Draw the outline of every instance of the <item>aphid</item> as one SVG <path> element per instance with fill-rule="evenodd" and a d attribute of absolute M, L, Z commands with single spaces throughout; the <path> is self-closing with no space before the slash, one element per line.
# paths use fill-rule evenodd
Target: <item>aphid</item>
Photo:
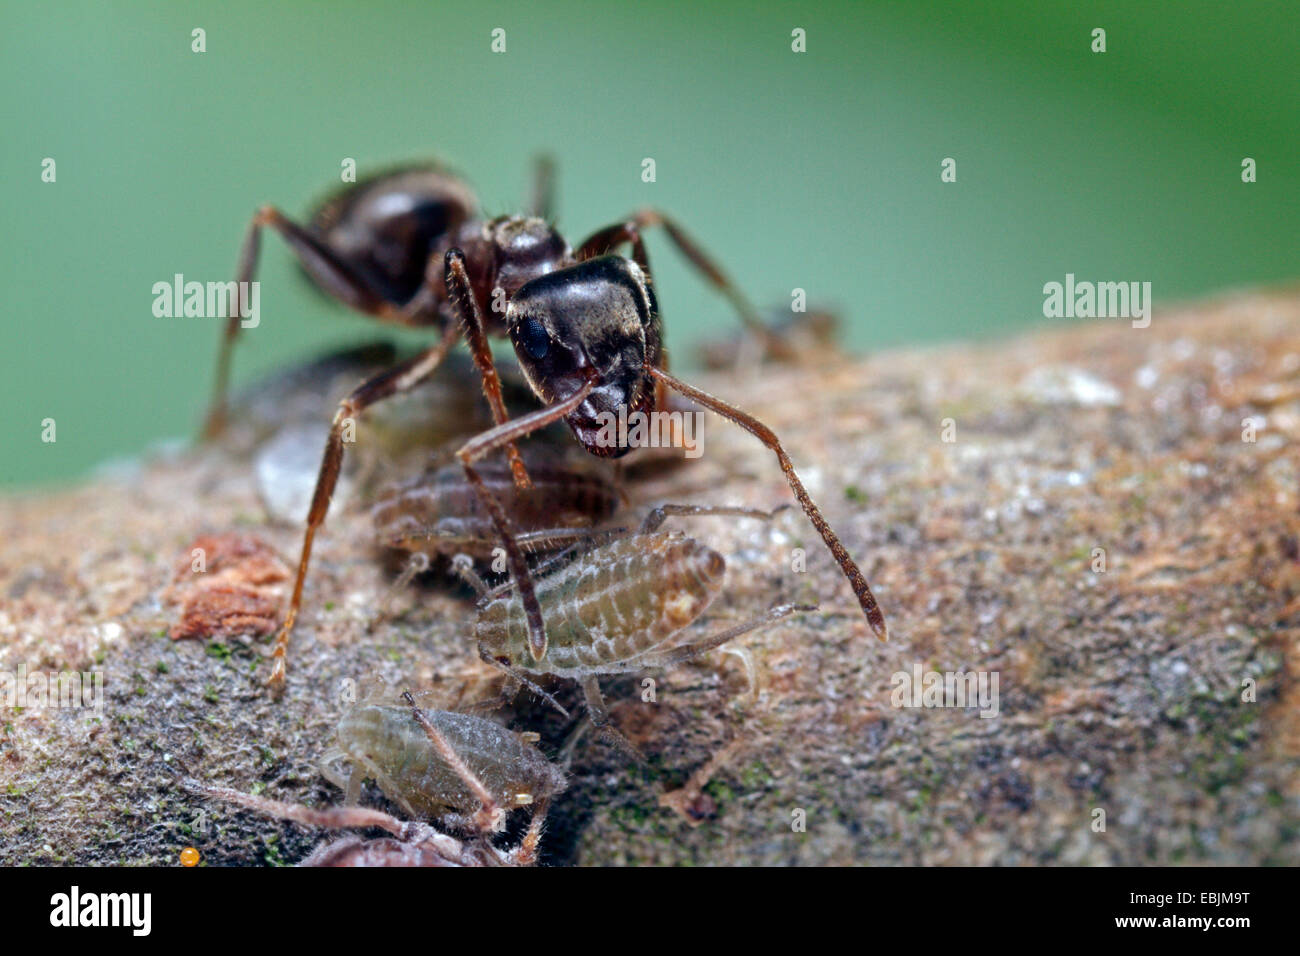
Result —
<path fill-rule="evenodd" d="M 461 827 L 472 819 L 481 827 L 496 828 L 504 811 L 547 800 L 564 788 L 565 776 L 534 747 L 538 735 L 517 733 L 485 719 L 455 712 L 415 708 L 409 693 L 403 696 L 409 706 L 378 701 L 358 702 L 338 724 L 338 748 L 322 757 L 322 774 L 345 791 L 347 804 L 357 803 L 363 778 L 371 777 L 388 797 L 409 814 Z M 345 777 L 333 765 L 344 756 L 351 762 L 351 773 Z"/>
<path fill-rule="evenodd" d="M 409 480 L 390 485 L 379 492 L 370 511 L 378 545 L 410 553 L 449 555 L 461 553 L 480 558 L 489 556 L 500 545 L 489 512 L 461 466 L 454 464 L 438 467 Z M 481 471 L 484 482 L 511 516 L 522 546 L 536 551 L 585 536 L 591 528 L 611 517 L 619 503 L 619 492 L 612 481 L 589 469 L 529 462 L 530 486 L 519 489 L 506 467 L 489 467 Z"/>
<path fill-rule="evenodd" d="M 549 802 L 565 785 L 564 774 L 535 748 L 536 734 L 517 734 L 487 720 L 447 711 L 421 710 L 409 692 L 402 694 L 405 706 L 373 702 L 358 704 L 339 724 L 340 749 L 325 756 L 322 768 L 327 778 L 346 789 L 346 806 L 320 810 L 191 782 L 191 789 L 264 813 L 312 826 L 344 828 L 378 827 L 388 831 L 395 839 L 361 840 L 351 838 L 324 845 L 313 852 L 303 865 L 352 866 L 528 865 L 534 862 Z M 441 832 L 421 820 L 403 821 L 380 811 L 355 806 L 364 776 L 373 776 L 383 792 L 413 817 L 428 819 L 473 834 L 467 842 Z M 507 851 L 494 847 L 487 837 L 501 829 L 509 808 L 532 806 L 530 825 L 519 846 Z M 353 760 L 352 774 L 344 779 L 328 766 L 341 755 Z"/>
<path fill-rule="evenodd" d="M 376 543 L 385 550 L 408 555 L 405 566 L 384 597 L 374 622 L 387 618 L 393 596 L 409 585 L 416 576 L 429 570 L 435 557 L 461 555 L 471 558 L 492 558 L 493 569 L 501 572 L 504 554 L 485 505 L 459 465 L 444 465 L 380 490 L 371 509 Z M 518 488 L 506 467 L 485 469 L 484 479 L 508 510 L 520 531 L 517 540 L 530 553 L 544 553 L 590 536 L 593 528 L 609 518 L 617 507 L 621 494 L 613 482 L 590 469 L 530 463 L 531 483 L 527 488 Z"/>
<path fill-rule="evenodd" d="M 668 374 L 643 230 L 662 226 L 678 249 L 730 301 L 757 336 L 772 337 L 753 308 L 719 268 L 677 224 L 658 211 L 644 210 L 592 234 L 575 250 L 542 218 L 513 216 L 486 221 L 474 218 L 475 201 L 463 184 L 438 167 L 408 167 L 357 184 L 323 207 L 306 229 L 268 206 L 254 216 L 240 259 L 239 281 L 252 279 L 263 226 L 281 233 L 315 283 L 340 301 L 384 321 L 413 326 L 441 325 L 439 342 L 360 385 L 339 404 L 330 430 L 308 518 L 290 606 L 275 643 L 272 684 L 283 683 L 288 642 L 299 612 L 315 534 L 326 515 L 341 466 L 346 435 L 356 416 L 373 404 L 407 390 L 434 373 L 464 329 L 496 426 L 468 441 L 456 455 L 488 508 L 524 605 L 534 661 L 546 656 L 547 638 L 531 575 L 509 515 L 482 479 L 475 463 L 495 450 L 505 450 L 516 484 L 524 488 L 529 479 L 514 442 L 562 419 L 585 450 L 599 457 L 619 458 L 632 449 L 625 436 L 610 442 L 602 416 L 666 410 L 668 388 L 744 427 L 775 453 L 791 488 L 851 584 L 869 624 L 883 640 L 885 622 L 865 578 L 802 485 L 777 435 L 752 416 Z M 548 407 L 509 421 L 487 337 L 508 335 L 532 392 Z M 218 361 L 218 384 L 210 431 L 220 426 L 230 346 L 239 327 L 236 302 Z M 543 175 L 535 212 L 544 213 L 549 205 L 549 175 Z M 632 258 L 611 253 L 630 244 Z"/>
<path fill-rule="evenodd" d="M 480 591 L 474 633 L 481 659 L 541 693 L 523 674 L 548 674 L 580 681 L 593 725 L 625 749 L 631 746 L 610 730 L 598 677 L 650 668 L 666 668 L 708 652 L 741 635 L 794 613 L 816 611 L 816 606 L 788 604 L 774 607 L 763 615 L 706 637 L 691 636 L 684 630 L 703 614 L 721 590 L 727 562 L 720 553 L 681 533 L 658 530 L 669 515 L 736 515 L 769 519 L 772 513 L 740 508 L 663 505 L 651 511 L 639 531 L 592 549 L 538 579 L 536 593 L 548 624 L 549 643 L 545 654 L 538 660 L 532 653 L 525 609 L 513 582 L 488 590 L 463 563 L 456 569 Z"/>

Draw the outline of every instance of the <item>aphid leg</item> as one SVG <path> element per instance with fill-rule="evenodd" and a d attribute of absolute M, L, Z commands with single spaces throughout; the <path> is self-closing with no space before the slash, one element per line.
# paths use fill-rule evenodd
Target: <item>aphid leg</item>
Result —
<path fill-rule="evenodd" d="M 635 213 L 627 220 L 599 230 L 579 246 L 575 257 L 580 261 L 607 253 L 626 242 L 633 246 L 633 259 L 648 272 L 642 237 L 643 230 L 661 226 L 682 255 L 722 294 L 727 298 L 750 333 L 762 341 L 772 356 L 789 357 L 793 354 L 790 346 L 779 333 L 770 328 L 739 288 L 685 231 L 676 222 L 657 210 L 645 208 Z"/>
<path fill-rule="evenodd" d="M 750 517 L 762 520 L 769 520 L 782 511 L 788 509 L 790 505 L 784 504 L 768 511 L 760 509 L 735 506 L 704 506 L 669 504 L 663 504 L 652 509 L 645 518 L 641 530 L 643 534 L 656 531 L 669 516 L 709 516 L 720 515 Z"/>
<path fill-rule="evenodd" d="M 449 300 L 463 327 L 476 365 L 479 371 L 484 393 L 490 407 L 494 422 L 498 427 L 509 420 L 504 404 L 500 379 L 494 364 L 483 318 L 466 270 L 464 253 L 459 249 L 452 248 L 445 255 L 444 278 Z M 520 489 L 530 488 L 531 482 L 522 459 L 513 442 L 508 442 L 505 447 L 516 487 Z"/>
<path fill-rule="evenodd" d="M 329 248 L 274 207 L 267 205 L 257 210 L 250 223 L 241 246 L 236 273 L 237 291 L 228 311 L 227 320 L 218 355 L 213 395 L 203 432 L 205 438 L 215 437 L 225 426 L 231 352 L 241 327 L 242 293 L 256 273 L 260 252 L 262 229 L 269 226 L 280 234 L 303 268 L 322 288 L 345 304 L 366 314 L 395 319 L 399 313 L 378 295 L 344 262 Z"/>
<path fill-rule="evenodd" d="M 531 210 L 531 215 L 551 222 L 554 212 L 555 176 L 555 159 L 550 154 L 544 153 L 536 156 L 534 160 L 534 180 Z"/>
<path fill-rule="evenodd" d="M 423 552 L 412 552 L 408 558 L 406 566 L 386 591 L 380 602 L 379 610 L 371 619 L 368 626 L 372 629 L 390 616 L 392 602 L 396 595 L 406 589 L 418 575 L 428 571 L 430 564 L 429 556 Z"/>
<path fill-rule="evenodd" d="M 364 777 L 364 772 L 359 766 L 353 766 L 346 781 L 344 803 L 348 806 L 355 806 L 360 803 L 361 789 Z"/>
<path fill-rule="evenodd" d="M 568 397 L 552 405 L 497 426 L 470 439 L 457 452 L 468 479 L 491 516 L 494 527 L 505 551 L 511 576 L 518 587 L 528 625 L 530 652 L 538 662 L 545 656 L 547 645 L 543 620 L 531 573 L 517 540 L 513 525 L 500 502 L 492 493 L 472 464 L 493 451 L 563 418 L 578 408 L 595 386 L 598 373 L 592 368 L 586 383 Z"/>
<path fill-rule="evenodd" d="M 477 596 L 481 598 L 489 592 L 489 588 L 474 568 L 472 559 L 468 554 L 458 553 L 452 558 L 451 565 L 452 571 L 474 590 Z"/>
<path fill-rule="evenodd" d="M 509 853 L 508 859 L 512 863 L 522 866 L 532 866 L 536 861 L 537 847 L 541 838 L 549 805 L 549 799 L 542 799 L 535 804 L 528 828 L 518 847 Z"/>
<path fill-rule="evenodd" d="M 747 693 L 750 703 L 757 701 L 759 690 L 757 672 L 752 653 L 745 647 L 722 647 L 723 653 L 734 656 L 740 660 L 745 670 L 747 682 Z"/>
<path fill-rule="evenodd" d="M 568 711 L 550 694 L 521 672 L 494 658 L 484 645 L 479 644 L 479 656 L 481 660 L 528 688 L 532 692 L 546 701 L 565 717 L 570 716 Z"/>
<path fill-rule="evenodd" d="M 682 644 L 660 654 L 644 659 L 647 666 L 662 667 L 666 668 L 702 655 L 744 634 L 770 624 L 780 619 L 795 613 L 810 613 L 818 610 L 817 605 L 800 605 L 788 604 L 774 607 L 760 616 L 708 637 Z"/>
<path fill-rule="evenodd" d="M 587 705 L 589 720 L 601 737 L 636 763 L 646 764 L 645 758 L 624 734 L 611 724 L 598 680 L 594 675 L 582 679 L 581 684 Z"/>
<path fill-rule="evenodd" d="M 335 766 L 335 762 L 347 757 L 346 753 L 340 749 L 333 749 L 323 755 L 319 760 L 318 768 L 322 776 L 328 781 L 340 789 L 347 790 L 347 779 Z"/>
<path fill-rule="evenodd" d="M 572 759 L 573 752 L 581 739 L 591 725 L 590 721 L 580 720 L 575 723 L 569 735 L 561 747 L 556 757 L 556 762 L 567 771 Z"/>
<path fill-rule="evenodd" d="M 738 425 L 753 435 L 775 453 L 789 484 L 805 513 L 818 531 L 849 582 L 872 629 L 881 640 L 887 640 L 887 629 L 883 615 L 866 579 L 805 489 L 776 434 L 754 417 L 699 389 L 680 381 L 661 369 L 648 366 L 647 371 L 656 378 L 680 393 Z"/>
<path fill-rule="evenodd" d="M 325 519 L 342 465 L 345 429 L 355 426 L 355 418 L 366 408 L 395 394 L 409 389 L 430 375 L 442 361 L 458 337 L 456 328 L 449 324 L 437 344 L 363 383 L 339 404 L 325 448 L 309 512 L 289 611 L 276 639 L 273 655 L 274 665 L 269 683 L 282 687 L 285 675 L 288 642 L 299 611 L 315 533 Z"/>
<path fill-rule="evenodd" d="M 626 471 L 624 461 L 619 459 L 614 461 L 614 474 L 613 481 L 614 487 L 620 501 L 625 507 L 631 505 L 631 499 L 626 490 Z M 657 383 L 655 388 L 659 389 L 663 386 Z M 655 407 L 659 407 L 658 400 Z"/>
<path fill-rule="evenodd" d="M 595 530 L 588 528 L 552 529 L 516 534 L 516 541 L 525 551 L 538 543 L 551 544 L 571 540 L 575 542 L 560 551 L 549 556 L 530 569 L 533 578 L 542 577 L 552 568 L 565 562 L 583 545 L 624 536 L 630 532 L 625 526 L 607 529 Z M 488 586 L 473 568 L 472 560 L 467 554 L 458 554 L 452 560 L 452 571 L 463 579 L 476 593 L 479 603 L 506 593 L 514 588 L 514 581 L 508 578 L 496 586 Z"/>
<path fill-rule="evenodd" d="M 470 769 L 458 753 L 418 707 L 409 691 L 402 693 L 403 699 L 410 705 L 413 716 L 441 757 L 469 788 L 480 802 L 480 808 L 474 819 L 477 827 L 484 832 L 493 832 L 498 830 L 504 818 L 504 813 L 478 777 Z"/>
<path fill-rule="evenodd" d="M 517 543 L 527 551 L 572 541 L 560 554 L 567 554 L 584 542 L 588 542 L 625 533 L 626 529 L 611 529 L 595 530 L 589 527 L 578 528 L 551 528 L 522 533 L 516 536 Z M 543 568 L 555 563 L 555 555 L 533 569 L 536 576 Z"/>

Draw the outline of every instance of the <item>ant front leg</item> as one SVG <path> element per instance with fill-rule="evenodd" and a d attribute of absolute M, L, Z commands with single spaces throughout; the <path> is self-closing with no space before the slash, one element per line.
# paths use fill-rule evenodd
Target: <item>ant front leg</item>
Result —
<path fill-rule="evenodd" d="M 204 438 L 212 438 L 224 431 L 231 357 L 234 344 L 242 325 L 243 291 L 255 276 L 260 255 L 262 229 L 268 226 L 280 234 L 303 268 L 320 287 L 346 305 L 363 313 L 384 318 L 397 318 L 399 311 L 374 291 L 354 270 L 326 245 L 273 206 L 267 205 L 257 210 L 250 223 L 241 247 L 236 274 L 236 293 L 232 300 L 218 356 L 213 395 L 203 431 Z"/>
<path fill-rule="evenodd" d="M 590 367 L 587 381 L 571 395 L 555 404 L 502 424 L 469 440 L 456 454 L 464 469 L 467 477 L 489 514 L 506 554 L 508 569 L 519 590 L 529 629 L 529 647 L 534 661 L 540 661 L 546 654 L 547 642 L 543 620 L 532 577 L 513 525 L 504 508 L 474 467 L 474 463 L 494 450 L 504 447 L 571 414 L 583 403 L 598 381 L 598 373 Z"/>
<path fill-rule="evenodd" d="M 533 865 L 536 861 L 537 848 L 541 838 L 549 805 L 549 799 L 540 799 L 534 807 L 529 826 L 520 844 L 509 856 L 509 860 L 516 865 L 523 866 Z"/>
<path fill-rule="evenodd" d="M 483 832 L 496 832 L 505 814 L 479 778 L 471 770 L 447 739 L 429 720 L 416 704 L 410 692 L 406 690 L 401 697 L 411 708 L 413 717 L 443 760 L 462 780 L 480 803 L 480 808 L 474 819 L 476 827 Z"/>
<path fill-rule="evenodd" d="M 597 231 L 579 246 L 575 257 L 580 261 L 608 253 L 625 243 L 631 243 L 634 261 L 649 274 L 649 269 L 642 234 L 646 228 L 662 227 L 679 251 L 704 278 L 727 298 L 750 333 L 760 339 L 771 355 L 788 359 L 793 353 L 789 344 L 764 321 L 752 304 L 721 268 L 673 219 L 655 209 L 644 209 L 635 213 L 627 220 Z"/>
<path fill-rule="evenodd" d="M 646 371 L 657 381 L 729 420 L 752 434 L 775 454 L 789 485 L 807 516 L 819 533 L 853 589 L 862 610 L 875 634 L 882 640 L 887 640 L 887 630 L 884 617 L 865 577 L 811 498 L 798 476 L 790 459 L 775 433 L 756 418 L 702 390 L 689 385 L 675 378 L 662 369 L 647 365 Z"/>
<path fill-rule="evenodd" d="M 359 807 L 339 807 L 318 809 L 243 793 L 229 788 L 204 785 L 195 781 L 186 783 L 186 788 L 207 797 L 239 805 L 262 814 L 287 820 L 304 825 L 331 829 L 380 828 L 403 840 L 411 839 L 413 832 L 418 832 L 421 825 L 399 820 L 381 811 Z"/>
<path fill-rule="evenodd" d="M 466 270 L 464 253 L 459 249 L 453 248 L 446 253 L 444 279 L 449 299 L 465 330 L 468 343 L 481 378 L 483 389 L 491 410 L 495 425 L 500 426 L 509 420 L 504 404 L 500 379 L 494 365 L 483 318 Z M 523 490 L 532 486 L 520 454 L 512 441 L 505 445 L 516 487 Z"/>
<path fill-rule="evenodd" d="M 368 407 L 393 395 L 410 389 L 433 373 L 455 343 L 459 333 L 450 323 L 437 344 L 363 383 L 339 404 L 326 444 L 309 512 L 289 611 L 277 637 L 273 655 L 274 663 L 270 684 L 281 686 L 284 680 L 288 642 L 301 606 L 303 590 L 316 531 L 325 519 L 342 466 L 345 428 L 355 427 L 355 418 Z"/>

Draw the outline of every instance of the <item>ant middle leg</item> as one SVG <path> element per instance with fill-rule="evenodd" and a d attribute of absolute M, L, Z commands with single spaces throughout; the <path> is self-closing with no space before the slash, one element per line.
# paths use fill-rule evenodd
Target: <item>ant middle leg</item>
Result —
<path fill-rule="evenodd" d="M 504 816 L 504 812 L 479 778 L 471 770 L 460 755 L 445 737 L 429 720 L 416 704 L 411 692 L 407 691 L 402 694 L 402 699 L 410 706 L 413 717 L 442 759 L 462 780 L 480 803 L 480 808 L 473 818 L 476 826 L 481 832 L 494 832 L 499 829 Z"/>
<path fill-rule="evenodd" d="M 672 219 L 656 209 L 642 209 L 624 221 L 599 230 L 588 238 L 577 248 L 576 257 L 579 261 L 608 253 L 625 243 L 632 244 L 634 262 L 649 272 L 642 234 L 647 228 L 662 227 L 678 250 L 699 273 L 729 301 L 748 330 L 761 341 L 772 355 L 788 358 L 793 353 L 788 343 L 764 321 L 751 302 L 713 259 Z"/>
<path fill-rule="evenodd" d="M 459 337 L 457 331 L 450 323 L 437 344 L 363 383 L 339 404 L 327 440 L 309 512 L 289 611 L 276 639 L 273 669 L 270 682 L 273 686 L 283 686 L 288 643 L 301 606 L 304 585 L 316 531 L 324 521 L 340 474 L 343 459 L 345 430 L 355 426 L 355 417 L 369 407 L 393 395 L 410 389 L 433 373 Z"/>

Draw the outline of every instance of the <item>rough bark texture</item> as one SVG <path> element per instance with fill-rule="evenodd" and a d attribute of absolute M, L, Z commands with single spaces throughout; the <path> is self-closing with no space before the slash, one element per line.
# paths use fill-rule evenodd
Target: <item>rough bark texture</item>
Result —
<path fill-rule="evenodd" d="M 604 681 L 614 720 L 649 758 L 637 767 L 590 734 L 579 742 L 543 844 L 547 864 L 1299 863 L 1300 581 L 1296 438 L 1300 430 L 1300 294 L 1244 294 L 1157 314 L 1147 330 L 1122 320 L 1077 324 L 1004 342 L 889 353 L 819 369 L 786 367 L 705 379 L 705 386 L 756 413 L 782 435 L 809 488 L 870 578 L 892 626 L 888 644 L 875 640 L 811 526 L 794 510 L 769 523 L 707 518 L 679 526 L 728 556 L 728 586 L 700 628 L 719 628 L 783 600 L 820 601 L 823 610 L 744 637 L 755 685 L 741 656 L 715 653 L 669 672 Z M 207 802 L 178 787 L 174 766 L 212 783 L 320 806 L 342 801 L 315 769 L 345 705 L 343 681 L 373 676 L 431 692 L 449 708 L 492 698 L 501 682 L 471 651 L 467 594 L 436 574 L 395 597 L 393 620 L 367 627 L 394 573 L 375 553 L 364 497 L 376 478 L 410 473 L 409 455 L 388 459 L 378 449 L 405 446 L 424 405 L 408 403 L 362 429 L 352 491 L 321 534 L 283 698 L 265 691 L 267 637 L 251 637 L 282 609 L 300 532 L 270 519 L 256 489 L 254 455 L 282 414 L 323 422 L 330 405 L 291 377 L 243 404 L 240 426 L 225 444 L 163 455 L 69 490 L 11 496 L 0 502 L 0 668 L 104 673 L 104 712 L 34 706 L 4 712 L 0 732 L 0 863 L 175 863 L 182 847 L 197 846 L 208 865 L 298 862 L 326 834 Z M 660 500 L 771 505 L 790 499 L 773 456 L 734 427 L 709 419 L 703 458 L 677 467 L 634 468 L 628 481 L 630 523 Z M 973 709 L 894 708 L 892 674 L 921 670 L 997 672 L 999 716 L 985 720 Z M 236 531 L 255 541 L 225 567 L 227 592 L 207 611 L 238 626 L 206 637 L 201 605 L 181 623 L 190 549 L 197 538 Z M 522 696 L 498 715 L 517 729 L 537 729 L 553 755 L 569 730 L 564 720 Z M 657 702 L 641 701 L 642 676 L 657 678 Z M 807 572 L 791 570 L 795 547 L 807 549 Z M 806 832 L 791 827 L 796 809 L 806 812 Z M 388 807 L 369 785 L 363 801 Z M 449 403 L 435 388 L 421 401 Z"/>

